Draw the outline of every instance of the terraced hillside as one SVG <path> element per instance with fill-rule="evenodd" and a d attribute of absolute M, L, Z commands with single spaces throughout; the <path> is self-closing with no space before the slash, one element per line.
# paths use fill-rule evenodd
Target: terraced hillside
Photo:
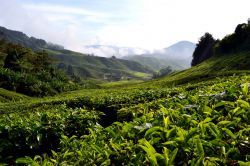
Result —
<path fill-rule="evenodd" d="M 75 52 L 67 50 L 61 50 L 55 51 L 47 50 L 52 57 L 56 59 L 56 63 L 59 68 L 63 70 L 69 75 L 73 74 L 82 78 L 90 78 L 115 81 L 122 80 L 137 79 L 141 80 L 146 79 L 150 79 L 154 71 L 145 66 L 133 61 L 118 59 L 114 57 L 109 58 L 93 56 L 94 55 L 88 55 Z"/>

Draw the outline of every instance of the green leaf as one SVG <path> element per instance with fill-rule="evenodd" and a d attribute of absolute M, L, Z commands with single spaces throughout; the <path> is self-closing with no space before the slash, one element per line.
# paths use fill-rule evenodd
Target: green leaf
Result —
<path fill-rule="evenodd" d="M 200 157 L 204 157 L 204 151 L 203 146 L 201 142 L 200 138 L 199 138 L 195 140 L 197 151 L 197 152 Z"/>
<path fill-rule="evenodd" d="M 176 128 L 175 127 L 171 129 L 166 131 L 166 138 L 168 139 L 172 137 L 175 137 L 176 135 Z"/>
<path fill-rule="evenodd" d="M 234 110 L 230 111 L 232 114 L 233 115 L 237 112 L 238 112 L 239 109 L 240 111 L 240 107 L 236 107 Z"/>
<path fill-rule="evenodd" d="M 206 123 L 207 123 L 213 120 L 212 118 L 207 117 L 204 121 L 201 122 Z"/>
<path fill-rule="evenodd" d="M 163 117 L 164 121 L 164 127 L 167 129 L 169 126 L 171 122 L 170 121 L 169 117 L 165 117 L 167 118 Z"/>
<path fill-rule="evenodd" d="M 141 139 L 140 141 L 139 139 L 139 144 L 140 142 L 139 147 L 141 147 L 147 154 L 147 156 L 152 166 L 153 165 L 155 166 L 158 165 L 156 157 L 156 153 L 157 153 L 153 146 L 145 139 Z"/>
<path fill-rule="evenodd" d="M 53 158 L 57 158 L 58 156 L 58 154 L 53 150 L 51 150 Z"/>
<path fill-rule="evenodd" d="M 176 141 L 167 141 L 161 144 L 164 145 L 171 145 L 176 146 L 177 145 Z"/>
<path fill-rule="evenodd" d="M 240 100 L 240 99 L 236 101 L 243 107 L 250 107 L 249 103 L 243 100 Z"/>
<path fill-rule="evenodd" d="M 42 157 L 38 155 L 37 154 L 34 158 L 34 161 L 39 162 L 37 161 L 42 161 Z"/>
<path fill-rule="evenodd" d="M 242 88 L 242 91 L 245 96 L 247 95 L 248 91 L 249 84 L 247 83 L 246 82 Z"/>
<path fill-rule="evenodd" d="M 226 104 L 226 102 L 224 101 L 222 101 L 213 106 L 213 110 L 214 109 L 221 106 L 225 106 Z"/>
<path fill-rule="evenodd" d="M 69 150 L 68 150 L 64 153 L 63 158 L 69 157 L 67 156 L 71 156 L 75 153 L 72 152 L 69 152 Z"/>
<path fill-rule="evenodd" d="M 157 131 L 164 131 L 164 128 L 159 126 L 155 126 L 153 127 L 152 127 L 146 131 L 145 136 L 146 137 L 147 137 L 153 133 Z"/>
<path fill-rule="evenodd" d="M 218 136 L 218 132 L 216 131 L 219 131 L 215 129 L 215 126 L 214 126 L 210 123 L 207 127 L 211 133 L 211 134 L 217 138 Z"/>
<path fill-rule="evenodd" d="M 189 140 L 191 138 L 196 134 L 197 134 L 198 130 L 197 128 L 191 128 L 188 132 L 188 133 L 185 138 L 185 140 L 186 144 Z"/>
<path fill-rule="evenodd" d="M 39 164 L 35 163 L 32 158 L 28 157 L 23 157 L 25 158 L 18 158 L 16 161 L 17 164 L 28 164 L 28 165 L 32 164 L 32 166 L 39 166 Z"/>
<path fill-rule="evenodd" d="M 220 164 L 217 164 L 221 162 L 221 159 L 216 157 L 206 157 L 204 161 L 204 165 L 207 166 L 217 166 Z"/>
<path fill-rule="evenodd" d="M 226 132 L 231 138 L 236 139 L 237 138 L 236 135 L 235 135 L 231 132 L 232 131 L 226 128 L 222 128 L 222 130 Z"/>
<path fill-rule="evenodd" d="M 232 122 L 233 121 L 228 121 L 224 120 L 226 121 L 221 121 L 218 123 L 216 124 L 219 125 L 226 125 Z"/>
<path fill-rule="evenodd" d="M 204 112 L 210 113 L 210 115 L 213 111 L 214 110 L 207 106 L 204 107 Z"/>
<path fill-rule="evenodd" d="M 174 165 L 174 161 L 178 152 L 178 148 L 175 148 L 174 151 L 173 150 L 170 156 L 169 165 Z"/>
<path fill-rule="evenodd" d="M 163 147 L 163 153 L 165 161 L 165 164 L 168 165 L 169 161 L 169 150 L 165 147 Z"/>
<path fill-rule="evenodd" d="M 56 164 L 57 162 L 57 160 L 53 159 L 51 159 L 49 160 Z"/>
<path fill-rule="evenodd" d="M 250 164 L 250 162 L 248 162 L 238 161 L 239 166 L 249 166 Z"/>
<path fill-rule="evenodd" d="M 195 166 L 201 166 L 202 164 L 202 162 L 204 158 L 204 156 L 200 156 L 197 161 L 196 160 Z"/>

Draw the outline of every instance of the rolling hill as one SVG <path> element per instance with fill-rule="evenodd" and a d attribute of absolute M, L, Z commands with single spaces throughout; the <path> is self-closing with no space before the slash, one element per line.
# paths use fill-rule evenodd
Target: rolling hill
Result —
<path fill-rule="evenodd" d="M 104 79 L 111 80 L 132 79 L 149 79 L 154 71 L 151 69 L 136 62 L 127 60 L 120 59 L 113 57 L 108 58 L 89 55 L 87 55 L 67 50 L 63 50 L 53 51 L 47 50 L 51 56 L 58 60 L 58 67 L 64 70 L 68 75 L 72 72 L 77 76 L 79 76 L 82 78 L 87 78 Z"/>
<path fill-rule="evenodd" d="M 25 47 L 33 49 L 34 51 L 41 50 L 46 50 L 51 57 L 55 59 L 55 65 L 59 68 L 66 72 L 70 77 L 76 77 L 82 79 L 90 79 L 109 80 L 134 79 L 148 79 L 152 77 L 153 71 L 147 67 L 136 62 L 114 58 L 108 58 L 93 56 L 72 51 L 63 49 L 63 46 L 46 42 L 46 41 L 41 39 L 37 39 L 33 37 L 29 37 L 22 32 L 10 30 L 0 26 L 0 40 L 5 40 L 5 41 L 21 45 Z"/>

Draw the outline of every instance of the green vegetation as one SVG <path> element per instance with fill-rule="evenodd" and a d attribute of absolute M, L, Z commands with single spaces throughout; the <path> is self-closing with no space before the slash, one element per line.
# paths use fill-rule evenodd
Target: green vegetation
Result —
<path fill-rule="evenodd" d="M 10 91 L 0 88 L 0 103 L 2 103 L 12 101 L 18 101 L 26 99 L 30 99 L 29 97 L 18 93 L 16 93 L 12 91 Z"/>
<path fill-rule="evenodd" d="M 0 104 L 2 112 L 0 127 L 1 133 L 1 161 L 10 164 L 17 158 L 16 163 L 24 163 L 34 165 L 84 165 L 112 165 L 132 164 L 137 165 L 182 165 L 187 164 L 192 165 L 197 164 L 214 165 L 218 164 L 225 165 L 235 164 L 246 165 L 249 160 L 249 129 L 250 108 L 249 103 L 250 95 L 248 91 L 250 76 L 233 76 L 198 82 L 194 84 L 187 84 L 179 86 L 159 88 L 158 84 L 154 84 L 154 88 L 136 86 L 103 90 L 84 90 L 67 93 L 58 96 L 36 100 L 27 104 L 25 100 L 13 103 Z"/>
<path fill-rule="evenodd" d="M 250 132 L 250 74 L 249 70 L 250 62 L 249 50 L 243 49 L 226 53 L 218 49 L 215 55 L 187 70 L 173 73 L 168 76 L 145 82 L 131 82 L 123 81 L 115 83 L 109 83 L 98 86 L 93 89 L 86 89 L 64 92 L 56 95 L 37 98 L 30 97 L 6 90 L 0 88 L 0 162 L 4 165 L 136 165 L 204 165 L 208 166 L 225 165 L 233 165 L 246 166 L 250 165 L 250 144 L 249 140 Z M 52 71 L 44 66 L 49 60 L 44 52 L 40 53 L 35 53 L 22 47 L 17 47 L 14 52 L 3 51 L 4 60 L 2 64 L 5 68 L 1 67 L 1 76 L 10 78 L 9 86 L 25 88 L 20 82 L 25 78 L 32 78 L 43 83 L 37 85 L 43 85 L 45 79 L 50 85 L 53 81 Z M 106 64 L 116 63 L 116 58 L 111 58 Z M 45 60 L 35 64 L 36 57 Z M 66 78 L 63 85 L 72 84 Z M 48 94 L 50 89 L 44 89 L 43 93 Z M 42 72 L 46 72 L 42 77 L 38 77 Z M 97 80 L 90 80 L 90 85 Z M 30 92 L 31 87 L 27 86 L 29 88 L 25 92 Z M 0 83 L 6 81 L 5 77 Z M 65 87 L 60 84 L 60 88 Z M 24 83 L 29 82 L 25 79 Z"/>
<path fill-rule="evenodd" d="M 101 87 L 108 88 L 113 88 L 119 86 L 121 87 L 130 85 L 140 83 L 144 81 L 138 80 L 126 80 L 122 81 L 110 82 L 101 84 Z"/>
<path fill-rule="evenodd" d="M 10 30 L 0 26 L 0 40 L 4 40 L 5 42 L 12 43 L 23 46 L 23 47 L 32 49 L 34 51 L 39 51 L 44 50 L 48 53 L 50 58 L 54 59 L 53 65 L 63 71 L 68 77 L 76 82 L 84 84 L 85 87 L 92 87 L 96 86 L 93 84 L 90 85 L 85 83 L 87 79 L 89 84 L 89 80 L 97 79 L 102 80 L 115 81 L 126 80 L 127 78 L 131 78 L 141 80 L 147 79 L 152 77 L 154 71 L 148 67 L 144 66 L 137 62 L 119 59 L 112 57 L 111 58 L 99 57 L 92 55 L 86 54 L 82 54 L 74 51 L 66 50 L 61 46 L 56 44 L 48 43 L 46 41 L 41 39 L 37 39 L 33 37 L 29 37 L 21 32 Z M 0 62 L 3 57 L 0 50 Z M 142 76 L 145 75 L 145 77 Z"/>
<path fill-rule="evenodd" d="M 191 64 L 193 66 L 194 66 L 204 61 L 212 56 L 213 56 L 213 48 L 216 42 L 212 35 L 208 33 L 205 33 L 205 35 L 201 37 L 195 49 L 193 54 L 193 58 Z"/>
<path fill-rule="evenodd" d="M 25 34 L 22 32 L 10 30 L 6 28 L 0 26 L 0 40 L 4 40 L 7 42 L 8 42 L 22 46 L 28 48 L 30 48 L 35 51 L 46 48 L 54 50 L 62 50 L 63 48 L 64 47 L 56 44 L 48 43 L 44 40 L 42 39 L 38 39 L 34 37 L 29 37 Z"/>
<path fill-rule="evenodd" d="M 56 63 L 58 67 L 64 71 L 67 75 L 72 76 L 81 77 L 79 78 L 87 79 L 91 78 L 98 79 L 113 81 L 118 81 L 123 80 L 129 78 L 142 80 L 144 79 L 151 78 L 151 76 L 154 72 L 151 69 L 136 62 L 125 60 L 114 58 L 97 57 L 97 56 L 82 54 L 67 50 L 60 50 L 62 51 L 52 52 L 50 50 L 50 55 L 56 59 L 58 59 Z"/>
<path fill-rule="evenodd" d="M 218 77 L 220 77 L 233 76 L 234 74 L 239 75 L 243 74 L 248 74 L 250 73 L 249 68 L 250 70 L 250 55 L 249 57 L 250 52 L 241 52 L 241 53 L 222 55 L 215 56 L 210 58 L 202 63 L 193 67 L 189 69 L 173 73 L 166 77 L 159 79 L 154 80 L 154 84 L 156 84 L 163 87 L 167 85 L 169 86 L 174 85 L 199 82 L 199 81 L 212 79 Z M 146 82 L 141 85 L 142 86 L 151 86 L 151 82 Z"/>
<path fill-rule="evenodd" d="M 173 72 L 171 68 L 172 67 L 167 66 L 169 67 L 163 68 L 160 70 L 155 74 L 154 74 L 153 78 L 163 77 L 168 75 Z"/>
<path fill-rule="evenodd" d="M 250 51 L 250 24 L 246 24 L 244 23 L 237 25 L 237 26 L 234 33 L 226 36 L 221 41 L 219 40 L 215 40 L 212 36 L 211 34 L 207 33 L 206 32 L 204 36 L 202 36 L 197 44 L 196 48 L 193 55 L 192 66 L 199 64 L 207 59 L 211 57 L 224 55 L 237 54 L 244 52 Z"/>
<path fill-rule="evenodd" d="M 65 91 L 72 90 L 76 89 L 78 85 L 70 81 L 65 74 L 60 71 L 56 69 L 51 65 L 52 61 L 49 57 L 47 53 L 44 51 L 33 52 L 32 50 L 18 45 L 7 43 L 3 41 L 0 41 L 0 51 L 3 58 L 0 58 L 1 63 L 0 70 L 0 87 L 3 88 L 25 94 L 31 96 L 42 96 L 53 95 Z"/>

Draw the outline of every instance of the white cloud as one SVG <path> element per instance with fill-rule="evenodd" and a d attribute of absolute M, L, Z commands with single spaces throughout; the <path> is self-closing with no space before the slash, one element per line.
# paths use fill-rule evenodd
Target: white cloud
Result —
<path fill-rule="evenodd" d="M 181 40 L 188 40 L 193 42 L 197 42 L 199 37 L 206 32 L 210 32 L 217 38 L 221 38 L 227 34 L 232 33 L 237 24 L 245 22 L 250 15 L 250 0 L 244 0 L 233 1 L 223 0 L 212 0 L 208 1 L 202 0 L 191 0 L 187 1 L 183 0 L 120 0 L 119 2 L 115 0 L 103 1 L 94 0 L 90 1 L 77 1 L 82 5 L 74 6 L 74 4 L 66 5 L 62 1 L 57 4 L 52 4 L 48 1 L 40 3 L 29 3 L 32 1 L 2 0 L 0 7 L 0 24 L 8 28 L 22 31 L 30 35 L 63 45 L 68 49 L 84 52 L 84 51 L 91 52 L 103 56 L 109 54 L 113 54 L 113 50 L 109 48 L 100 48 L 100 50 L 90 50 L 82 45 L 113 45 L 144 48 L 152 50 L 166 47 Z M 125 48 L 120 54 L 127 52 Z M 92 6 L 87 5 L 93 2 Z"/>
<path fill-rule="evenodd" d="M 33 12 L 41 12 L 53 15 L 60 17 L 63 13 L 65 19 L 66 14 L 68 19 L 73 17 L 68 17 L 70 16 L 74 15 L 79 17 L 85 17 L 89 20 L 92 21 L 101 20 L 110 17 L 107 13 L 104 13 L 91 10 L 83 9 L 85 8 L 71 7 L 58 5 L 44 4 L 38 4 L 40 5 L 34 4 L 24 4 L 23 7 L 28 10 L 30 10 Z"/>

